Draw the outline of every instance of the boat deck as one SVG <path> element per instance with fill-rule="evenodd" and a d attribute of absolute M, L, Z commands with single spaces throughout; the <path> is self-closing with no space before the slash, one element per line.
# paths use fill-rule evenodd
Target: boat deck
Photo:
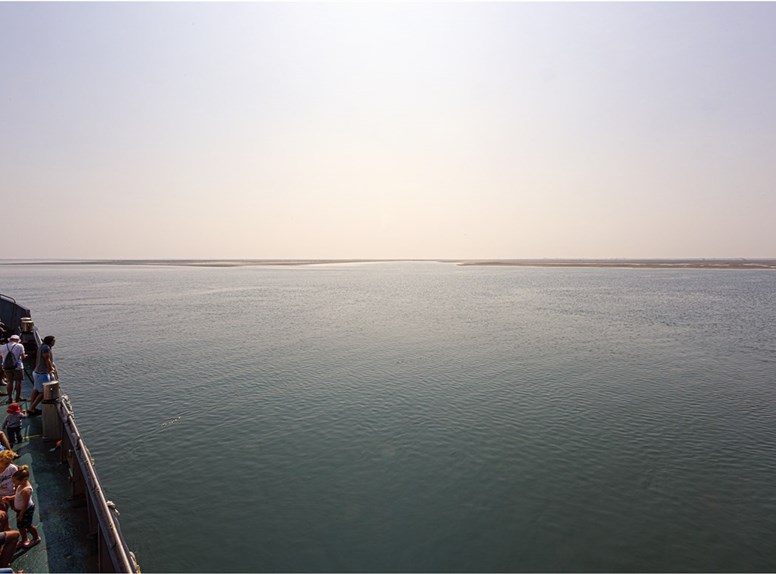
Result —
<path fill-rule="evenodd" d="M 15 570 L 23 570 L 28 573 L 69 572 L 79 572 L 96 571 L 96 541 L 81 533 L 90 532 L 87 514 L 83 510 L 86 501 L 73 499 L 67 464 L 60 463 L 60 453 L 55 440 L 44 440 L 42 433 L 42 416 L 25 418 L 22 426 L 23 442 L 16 445 L 14 450 L 22 456 L 14 462 L 17 466 L 28 465 L 36 508 L 34 523 L 42 540 L 40 544 L 28 550 L 18 549 L 10 566 Z M 31 397 L 32 384 L 24 377 L 22 397 Z M 17 528 L 14 513 L 10 510 L 10 528 Z M 27 400 L 19 404 L 25 411 L 29 404 Z M 4 406 L 7 397 L 1 396 L 0 406 Z M 5 417 L 5 407 L 0 414 Z"/>

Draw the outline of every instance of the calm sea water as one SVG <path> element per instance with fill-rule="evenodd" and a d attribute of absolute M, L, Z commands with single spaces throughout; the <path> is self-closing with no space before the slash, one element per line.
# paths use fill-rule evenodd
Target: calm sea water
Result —
<path fill-rule="evenodd" d="M 765 271 L 485 268 L 429 263 L 382 263 L 284 268 L 167 268 L 116 266 L 2 267 L 1 291 L 30 306 L 42 334 L 56 334 L 55 358 L 107 491 L 120 510 L 123 530 L 145 571 L 776 571 L 776 273 Z"/>

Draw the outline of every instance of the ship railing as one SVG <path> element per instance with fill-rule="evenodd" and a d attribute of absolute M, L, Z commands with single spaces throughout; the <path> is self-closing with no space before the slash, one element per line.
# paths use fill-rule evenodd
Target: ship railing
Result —
<path fill-rule="evenodd" d="M 118 512 L 114 503 L 107 500 L 96 473 L 93 459 L 82 438 L 74 419 L 72 406 L 67 396 L 63 395 L 43 401 L 55 406 L 61 434 L 62 446 L 61 450 L 63 462 L 67 462 L 71 468 L 74 498 L 85 494 L 90 529 L 97 537 L 97 549 L 98 572 L 108 572 L 140 573 L 140 568 L 135 556 L 128 548 L 121 532 L 117 517 Z M 56 385 L 50 385 L 58 391 L 59 385 L 55 380 Z"/>
<path fill-rule="evenodd" d="M 94 468 L 94 461 L 82 438 L 74 419 L 72 405 L 66 395 L 60 395 L 59 380 L 44 385 L 43 418 L 44 436 L 50 439 L 61 440 L 61 460 L 68 463 L 72 479 L 73 498 L 85 497 L 90 530 L 97 538 L 97 571 L 139 574 L 141 570 L 135 556 L 128 547 L 121 532 L 118 520 L 118 512 L 114 503 L 106 499 Z M 13 298 L 0 294 L 0 317 L 9 328 L 15 331 L 21 327 L 21 318 L 30 316 L 30 310 L 18 304 Z M 31 332 L 22 332 L 22 341 L 28 351 L 39 348 L 42 342 L 37 329 L 33 327 Z M 32 364 L 30 360 L 25 360 L 26 376 L 31 379 Z"/>

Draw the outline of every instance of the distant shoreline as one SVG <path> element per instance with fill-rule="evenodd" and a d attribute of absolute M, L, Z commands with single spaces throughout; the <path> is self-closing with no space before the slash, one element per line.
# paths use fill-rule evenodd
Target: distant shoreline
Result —
<path fill-rule="evenodd" d="M 613 260 L 597 259 L 551 259 L 491 260 L 431 259 L 320 259 L 294 260 L 290 259 L 230 260 L 200 260 L 188 259 L 178 260 L 167 259 L 157 260 L 0 260 L 0 266 L 87 265 L 150 266 L 198 267 L 225 268 L 260 266 L 300 266 L 334 264 L 406 262 L 434 262 L 455 264 L 461 266 L 493 266 L 567 268 L 619 268 L 642 269 L 763 269 L 776 270 L 776 259 L 617 259 Z"/>

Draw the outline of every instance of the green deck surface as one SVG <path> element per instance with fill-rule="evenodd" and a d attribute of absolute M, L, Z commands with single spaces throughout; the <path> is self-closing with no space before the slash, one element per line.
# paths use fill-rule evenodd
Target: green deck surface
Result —
<path fill-rule="evenodd" d="M 96 570 L 96 562 L 93 557 L 96 550 L 96 541 L 88 536 L 88 521 L 85 510 L 85 501 L 73 501 L 71 494 L 71 485 L 67 465 L 60 462 L 60 453 L 55 441 L 44 440 L 42 436 L 42 421 L 40 416 L 24 418 L 22 432 L 24 440 L 13 449 L 22 456 L 14 462 L 18 466 L 29 465 L 36 509 L 33 523 L 42 539 L 41 543 L 28 550 L 18 549 L 11 565 L 14 570 L 23 570 L 28 573 L 67 572 L 87 572 Z M 25 378 L 22 397 L 31 397 L 32 384 Z M 16 528 L 15 514 L 10 510 L 10 528 Z M 27 401 L 19 404 L 24 410 L 30 405 Z M 1 396 L 0 405 L 4 406 L 7 397 Z M 5 407 L 0 414 L 5 417 Z"/>

